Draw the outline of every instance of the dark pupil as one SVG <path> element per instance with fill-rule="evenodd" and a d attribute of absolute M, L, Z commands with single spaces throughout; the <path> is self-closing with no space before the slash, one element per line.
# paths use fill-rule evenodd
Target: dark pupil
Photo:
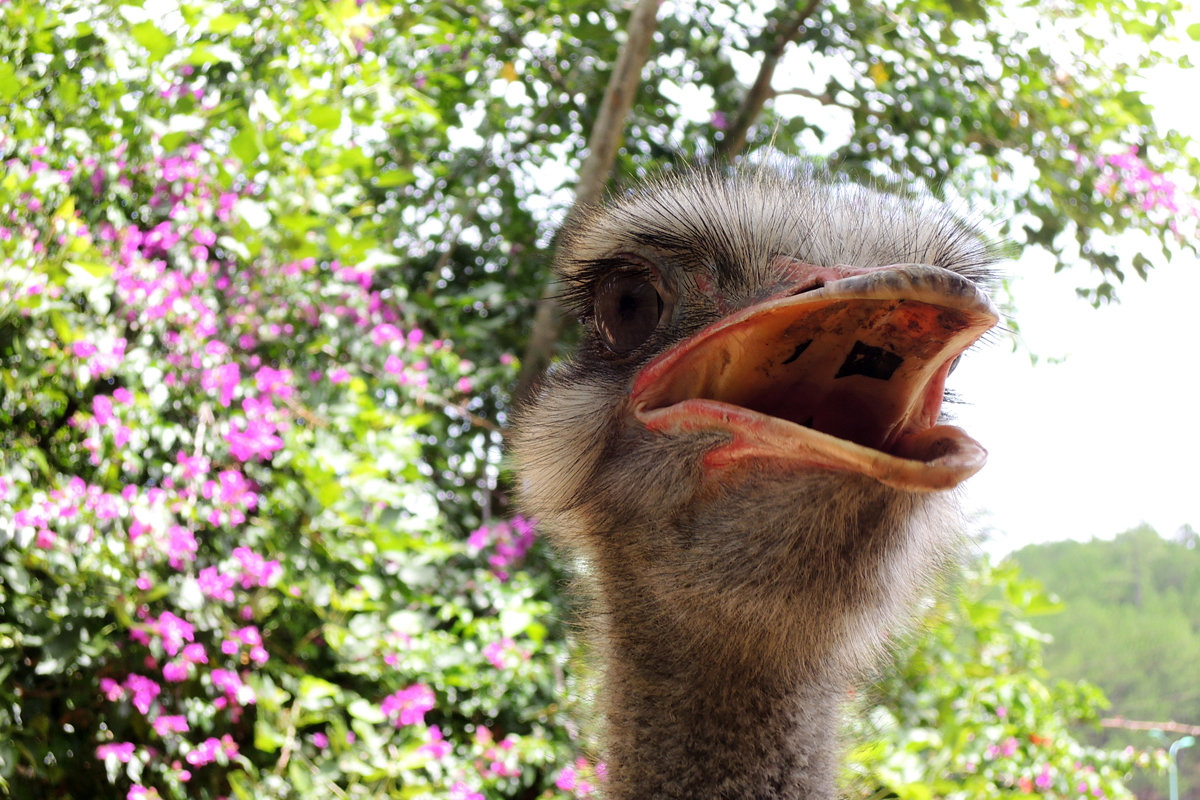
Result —
<path fill-rule="evenodd" d="M 597 329 L 606 346 L 613 352 L 621 354 L 626 353 L 644 343 L 657 326 L 663 309 L 663 301 L 652 283 L 643 275 L 618 271 L 606 277 L 598 288 L 595 301 L 595 314 Z"/>
<path fill-rule="evenodd" d="M 629 323 L 635 321 L 639 310 L 642 306 L 642 299 L 645 293 L 645 284 L 635 288 L 630 292 L 621 296 L 619 300 L 619 306 L 618 310 L 622 323 Z"/>

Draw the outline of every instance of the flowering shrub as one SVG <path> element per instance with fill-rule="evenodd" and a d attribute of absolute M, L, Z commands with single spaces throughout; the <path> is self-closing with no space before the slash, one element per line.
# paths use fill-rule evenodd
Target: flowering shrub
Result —
<path fill-rule="evenodd" d="M 0 786 L 21 796 L 240 797 L 393 794 L 470 798 L 539 790 L 564 798 L 551 777 L 579 756 L 560 711 L 566 643 L 553 621 L 555 571 L 546 567 L 532 521 L 491 522 L 476 493 L 489 482 L 461 482 L 467 459 L 494 464 L 498 436 L 474 412 L 487 413 L 475 382 L 510 383 L 514 362 L 477 370 L 395 282 L 396 255 L 376 247 L 371 215 L 355 219 L 365 189 L 352 174 L 296 186 L 306 170 L 303 148 L 281 136 L 270 168 L 244 139 L 281 135 L 270 119 L 245 120 L 240 141 L 213 110 L 256 88 L 228 73 L 242 57 L 215 49 L 214 31 L 252 39 L 256 23 L 234 15 L 189 29 L 160 27 L 132 7 L 91 9 L 68 19 L 52 7 L 0 5 L 5 31 L 41 25 L 53 38 L 26 46 L 102 65 L 86 74 L 62 64 L 97 103 L 70 110 L 66 130 L 48 123 L 52 108 L 34 103 L 0 130 L 4 175 L 0 197 L 0 621 Z M 484 552 L 446 509 L 476 515 L 475 528 L 493 532 Z M 142 97 L 137 127 L 127 127 L 117 107 L 132 95 Z M 362 145 L 330 146 L 315 158 L 367 158 Z M 457 470 L 434 472 L 424 451 L 434 441 Z M 105 47 L 119 46 L 133 59 L 125 70 L 105 66 Z M 333 31 L 313 28 L 309 45 L 340 50 Z M 34 83 L 45 61 L 21 59 Z M 310 225 L 305 215 L 343 222 L 326 229 Z"/>
<path fill-rule="evenodd" d="M 1133 770 L 1164 767 L 1164 755 L 1129 750 L 1110 752 L 1083 745 L 1072 732 L 1072 725 L 1099 723 L 1098 712 L 1106 703 L 1099 690 L 1091 685 L 1048 681 L 1041 667 L 1042 636 L 1028 622 L 1030 617 L 1055 611 L 1056 605 L 1035 582 L 1021 578 L 1013 564 L 997 566 L 980 565 L 970 571 L 951 599 L 942 601 L 929 619 L 935 624 L 916 636 L 898 662 L 860 702 L 862 713 L 854 717 L 852 739 L 865 742 L 850 754 L 856 796 L 975 798 L 1027 794 L 1047 798 L 1133 798 L 1126 784 Z"/>

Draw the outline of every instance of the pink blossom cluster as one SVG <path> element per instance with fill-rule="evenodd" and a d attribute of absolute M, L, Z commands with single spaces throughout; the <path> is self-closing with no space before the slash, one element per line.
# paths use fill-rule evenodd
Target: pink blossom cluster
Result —
<path fill-rule="evenodd" d="M 246 684 L 241 675 L 237 671 L 222 669 L 214 669 L 208 674 L 213 687 L 223 694 L 214 700 L 214 706 L 219 709 L 230 708 L 235 722 L 240 716 L 240 706 L 254 705 L 257 701 L 257 696 L 252 687 Z"/>
<path fill-rule="evenodd" d="M 219 738 L 210 737 L 199 743 L 186 754 L 185 758 L 188 763 L 195 767 L 203 766 L 221 760 L 228 760 L 237 756 L 239 748 L 228 733 Z"/>
<path fill-rule="evenodd" d="M 474 765 L 479 774 L 486 779 L 516 777 L 520 775 L 521 769 L 514 751 L 517 741 L 511 733 L 497 743 L 490 729 L 480 725 L 475 734 L 476 745 L 481 751 L 481 758 L 477 759 Z"/>
<path fill-rule="evenodd" d="M 472 789 L 465 783 L 461 781 L 456 781 L 451 787 L 447 800 L 486 800 L 485 795 Z"/>
<path fill-rule="evenodd" d="M 62 489 L 56 489 L 40 497 L 35 496 L 34 501 L 27 507 L 16 510 L 13 516 L 13 523 L 17 529 L 31 530 L 35 533 L 34 543 L 37 548 L 48 549 L 55 546 L 60 533 L 65 530 L 76 530 L 84 539 L 90 539 L 95 533 L 95 524 L 107 523 L 122 517 L 128 508 L 125 496 L 108 493 L 98 486 L 89 484 L 80 477 L 72 477 Z"/>
<path fill-rule="evenodd" d="M 513 668 L 521 662 L 530 660 L 531 652 L 518 647 L 512 637 L 503 637 L 499 640 L 491 642 L 484 646 L 483 653 L 486 660 L 497 670 L 503 670 Z"/>
<path fill-rule="evenodd" d="M 1165 175 L 1150 168 L 1139 154 L 1139 147 L 1135 145 L 1117 154 L 1096 157 L 1095 164 L 1101 172 L 1095 183 L 1096 190 L 1102 194 L 1111 197 L 1120 192 L 1134 199 L 1155 225 L 1165 225 L 1177 236 L 1184 236 L 1182 221 L 1189 217 L 1194 220 L 1200 218 L 1200 206 L 1195 200 L 1184 195 L 1175 182 Z M 1076 155 L 1077 163 L 1082 170 L 1083 164 L 1083 155 Z"/>
<path fill-rule="evenodd" d="M 555 786 L 562 791 L 573 793 L 574 797 L 583 798 L 595 796 L 598 790 L 598 784 L 603 782 L 606 776 L 606 766 L 603 761 L 593 765 L 585 758 L 581 757 L 576 759 L 574 764 L 563 768 L 559 773 L 555 781 Z"/>
<path fill-rule="evenodd" d="M 400 311 L 393 286 L 373 266 L 307 258 L 282 264 L 231 255 L 227 245 L 240 212 L 251 208 L 259 187 L 229 176 L 212 150 L 194 142 L 168 153 L 154 144 L 152 163 L 132 165 L 126 144 L 114 138 L 103 156 L 57 157 L 40 145 L 12 163 L 23 173 L 56 178 L 45 199 L 25 194 L 23 211 L 0 220 L 0 241 L 19 258 L 42 264 L 58 248 L 82 252 L 112 286 L 111 326 L 54 344 L 53 358 L 67 366 L 70 383 L 89 388 L 71 424 L 93 469 L 49 492 L 14 499 L 13 526 L 41 558 L 98 541 L 138 577 L 130 591 L 126 649 L 136 666 L 102 670 L 97 695 L 144 717 L 153 742 L 98 743 L 96 757 L 127 763 L 136 758 L 185 784 L 192 769 L 236 757 L 239 745 L 219 727 L 238 720 L 243 708 L 257 702 L 252 675 L 270 659 L 256 616 L 283 576 L 282 564 L 245 545 L 213 557 L 211 529 L 240 529 L 269 504 L 255 480 L 283 449 L 296 425 L 312 423 L 306 391 L 348 383 L 356 376 L 390 377 L 405 397 L 424 398 L 440 375 L 458 392 L 471 391 L 474 366 L 454 356 L 448 343 L 429 337 Z M 332 323 L 358 332 L 326 371 L 296 374 L 288 365 L 263 360 L 265 346 Z M 422 737 L 419 751 L 434 761 L 448 757 L 453 749 L 438 726 L 423 726 L 435 699 L 431 688 L 418 683 L 387 696 L 380 705 L 397 728 Z M 52 238 L 44 237 L 44 217 L 82 187 L 90 209 L 105 192 L 120 192 L 124 205 L 148 184 L 151 188 L 135 223 L 86 222 L 79 209 L 53 217 Z M 523 557 L 533 533 L 523 519 L 493 538 L 493 566 L 499 568 Z M 173 81 L 161 90 L 173 101 L 190 104 L 212 96 L 198 81 Z M 63 291 L 35 270 L 21 291 L 26 298 L 59 297 Z M 499 745 L 487 762 L 494 775 L 515 774 Z M 514 643 L 502 641 L 489 658 L 498 662 L 522 657 Z M 227 609 L 196 611 L 196 598 L 239 608 L 237 623 Z M 159 797 L 158 789 L 136 782 L 128 798 Z M 182 419 L 171 429 L 150 428 L 157 415 Z M 451 791 L 456 797 L 483 798 L 460 780 Z M 187 741 L 193 728 L 217 733 L 198 743 Z M 288 297 L 312 298 L 295 306 L 277 302 L 282 289 Z M 8 479 L 0 477 L 0 500 L 12 494 Z M 160 446 L 172 455 L 153 462 Z"/>
<path fill-rule="evenodd" d="M 71 352 L 81 362 L 80 366 L 85 367 L 90 374 L 95 377 L 101 377 L 106 376 L 114 372 L 124 359 L 128 341 L 123 337 L 118 337 L 99 345 L 87 340 L 76 340 L 71 347 Z"/>
<path fill-rule="evenodd" d="M 424 724 L 424 714 L 435 706 L 435 696 L 430 688 L 421 684 L 415 684 L 387 696 L 381 703 L 381 708 L 385 716 L 389 718 L 394 718 L 395 727 L 399 728 L 404 726 Z"/>
<path fill-rule="evenodd" d="M 263 646 L 263 641 L 259 629 L 253 625 L 247 625 L 231 633 L 221 644 L 221 649 L 223 654 L 236 657 L 240 655 L 243 648 L 246 648 L 249 661 L 260 667 L 269 660 L 269 654 Z"/>
<path fill-rule="evenodd" d="M 468 537 L 468 547 L 476 553 L 491 547 L 487 560 L 494 574 L 502 581 L 508 580 L 508 568 L 523 558 L 534 541 L 536 520 L 528 520 L 521 516 L 516 516 L 510 520 L 482 526 L 476 529 Z"/>
<path fill-rule="evenodd" d="M 127 763 L 132 760 L 135 750 L 135 744 L 131 742 L 116 742 L 99 745 L 96 750 L 96 757 L 104 760 L 111 757 L 122 763 Z"/>
<path fill-rule="evenodd" d="M 1008 737 L 998 744 L 989 744 L 984 753 L 988 759 L 994 759 L 998 757 L 1010 758 L 1017 752 L 1019 745 L 1018 739 L 1012 737 Z"/>
<path fill-rule="evenodd" d="M 182 646 L 179 656 L 163 664 L 162 669 L 164 680 L 170 683 L 179 683 L 194 678 L 197 666 L 209 663 L 207 652 L 202 644 L 195 643 Z"/>
<path fill-rule="evenodd" d="M 246 513 L 255 509 L 258 504 L 258 495 L 251 483 L 240 470 L 228 469 L 220 472 L 214 480 L 207 480 L 201 485 L 200 495 L 212 504 L 206 520 L 215 527 L 223 525 L 238 526 L 246 521 Z"/>
<path fill-rule="evenodd" d="M 441 760 L 451 753 L 453 748 L 450 742 L 446 741 L 439 726 L 433 725 L 427 729 L 428 740 L 418 748 L 418 751 L 426 755 L 433 760 Z"/>
<path fill-rule="evenodd" d="M 247 547 L 242 546 L 234 549 L 232 554 L 240 569 L 239 581 L 243 589 L 265 588 L 273 585 L 282 573 L 282 566 L 277 559 L 266 559 L 259 554 Z"/>

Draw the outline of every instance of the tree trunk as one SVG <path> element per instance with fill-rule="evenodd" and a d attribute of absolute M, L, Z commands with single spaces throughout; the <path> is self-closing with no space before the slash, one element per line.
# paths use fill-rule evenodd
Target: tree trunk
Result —
<path fill-rule="evenodd" d="M 761 113 L 766 101 L 773 95 L 771 84 L 773 74 L 786 48 L 796 37 L 800 29 L 816 9 L 821 0 L 812 0 L 787 24 L 779 30 L 770 49 L 764 53 L 764 58 L 754 82 L 746 94 L 726 135 L 716 147 L 716 156 L 729 160 L 744 149 L 748 132 Z"/>
<path fill-rule="evenodd" d="M 575 201 L 568 213 L 569 220 L 579 209 L 600 201 L 622 137 L 625 122 L 637 91 L 643 67 L 648 59 L 661 0 L 640 0 L 631 13 L 627 29 L 627 39 L 618 56 L 588 143 L 588 154 L 580 171 Z M 514 403 L 518 403 L 526 397 L 548 364 L 564 327 L 563 315 L 553 296 L 553 286 L 548 283 L 537 306 L 532 332 L 523 357 L 513 396 Z"/>

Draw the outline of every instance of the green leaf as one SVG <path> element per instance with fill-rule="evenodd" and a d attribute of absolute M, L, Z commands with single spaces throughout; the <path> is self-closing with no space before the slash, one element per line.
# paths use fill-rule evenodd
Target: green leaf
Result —
<path fill-rule="evenodd" d="M 379 724 L 385 722 L 387 718 L 378 704 L 372 703 L 362 698 L 358 698 L 350 703 L 346 710 L 349 716 L 357 720 L 373 724 Z"/>
<path fill-rule="evenodd" d="M 11 64 L 6 61 L 0 61 L 0 102 L 6 103 L 13 102 L 20 95 L 21 84 L 17 77 L 16 70 Z"/>
<path fill-rule="evenodd" d="M 174 48 L 174 41 L 163 33 L 153 22 L 145 21 L 134 25 L 132 29 L 133 36 L 137 42 L 147 49 L 152 60 L 160 60 Z"/>
<path fill-rule="evenodd" d="M 273 720 L 260 717 L 255 720 L 254 735 L 254 747 L 262 752 L 272 753 L 277 751 L 285 743 L 285 738 L 281 732 L 274 728 L 272 724 Z"/>
<path fill-rule="evenodd" d="M 208 27 L 211 32 L 220 35 L 228 34 L 241 25 L 248 24 L 249 20 L 244 15 L 233 13 L 223 13 L 209 20 Z"/>
<path fill-rule="evenodd" d="M 340 698 L 343 690 L 337 685 L 326 680 L 309 675 L 305 675 L 301 679 L 297 689 L 297 696 L 301 703 L 308 705 L 314 704 L 319 700 L 330 698 Z"/>
<path fill-rule="evenodd" d="M 341 121 L 342 116 L 341 109 L 335 105 L 318 105 L 310 109 L 308 116 L 309 122 L 319 129 L 328 130 L 332 130 L 337 128 Z"/>

